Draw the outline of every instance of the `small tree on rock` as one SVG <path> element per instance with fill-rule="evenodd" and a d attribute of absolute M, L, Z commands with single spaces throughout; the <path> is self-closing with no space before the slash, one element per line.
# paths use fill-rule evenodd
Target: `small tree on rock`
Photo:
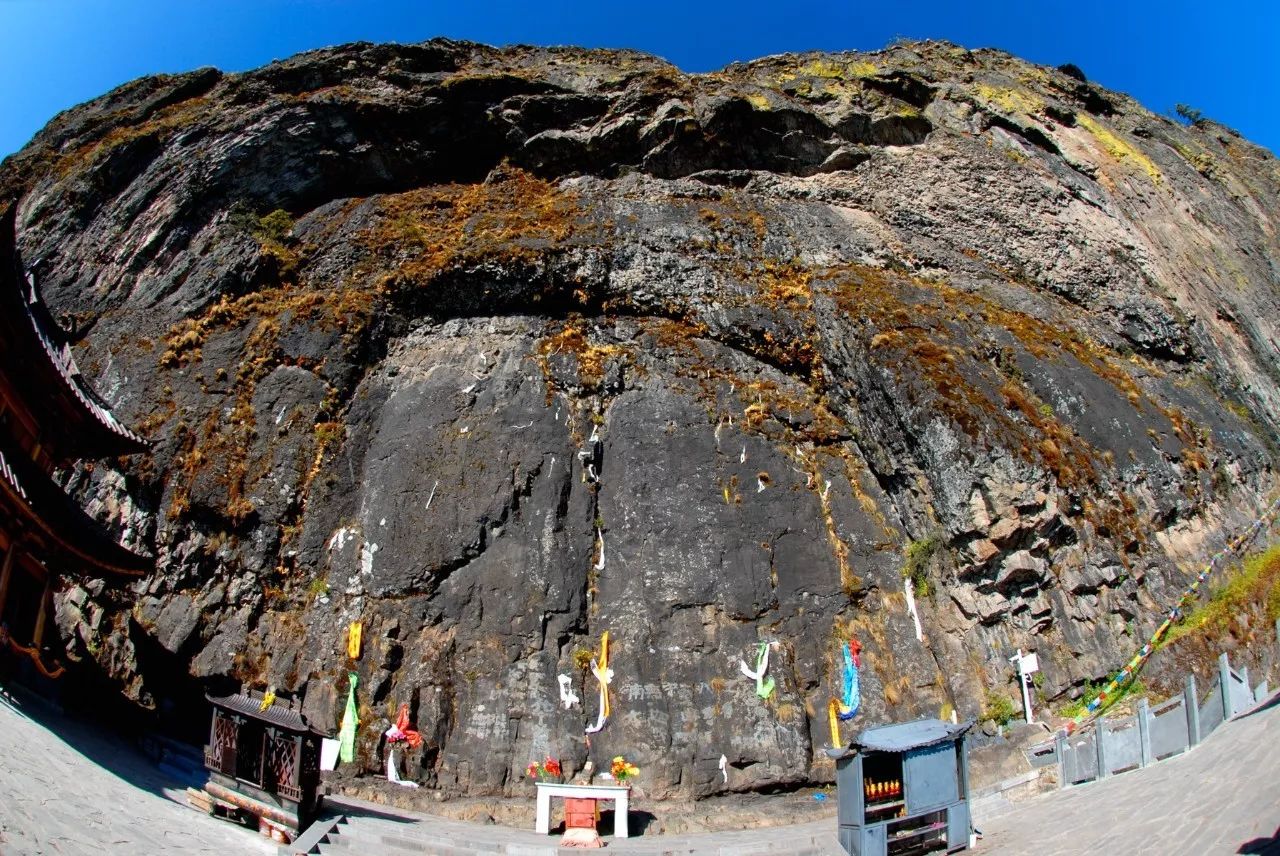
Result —
<path fill-rule="evenodd" d="M 1188 123 L 1193 125 L 1198 124 L 1204 119 L 1203 114 L 1198 110 L 1188 105 L 1179 103 L 1175 105 L 1175 113 Z"/>
<path fill-rule="evenodd" d="M 1082 83 L 1087 83 L 1087 78 L 1083 71 L 1076 65 L 1072 63 L 1065 63 L 1058 66 L 1056 70 Z"/>

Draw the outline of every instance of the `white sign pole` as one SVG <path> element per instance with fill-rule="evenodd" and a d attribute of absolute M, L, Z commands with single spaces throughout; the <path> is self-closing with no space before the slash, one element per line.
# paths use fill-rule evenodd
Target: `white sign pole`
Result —
<path fill-rule="evenodd" d="M 1037 658 L 1034 653 L 1024 656 L 1019 648 L 1016 655 L 1010 658 L 1010 662 L 1017 666 L 1026 722 L 1030 724 L 1034 722 L 1027 683 L 1027 675 L 1036 670 L 1038 666 Z"/>

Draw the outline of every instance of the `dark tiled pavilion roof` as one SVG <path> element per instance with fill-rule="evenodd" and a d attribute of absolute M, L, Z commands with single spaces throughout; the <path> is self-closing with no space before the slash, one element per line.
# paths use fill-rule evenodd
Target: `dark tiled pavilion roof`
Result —
<path fill-rule="evenodd" d="M 252 690 L 249 694 L 239 693 L 223 696 L 206 695 L 206 699 L 216 706 L 266 723 L 278 727 L 297 732 L 309 732 L 325 736 L 329 734 L 311 726 L 296 707 L 295 703 L 282 700 L 276 700 L 264 710 L 262 709 L 263 693 Z"/>

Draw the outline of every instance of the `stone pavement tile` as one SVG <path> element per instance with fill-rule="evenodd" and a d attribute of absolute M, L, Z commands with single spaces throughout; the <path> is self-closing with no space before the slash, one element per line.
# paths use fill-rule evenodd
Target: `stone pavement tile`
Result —
<path fill-rule="evenodd" d="M 50 712 L 37 703 L 20 697 L 14 703 L 0 697 L 0 785 L 0 854 L 4 856 L 43 856 L 49 854 L 84 856 L 163 856 L 167 854 L 275 854 L 275 846 L 254 833 L 201 814 L 167 797 L 162 788 L 174 785 L 133 747 L 88 725 Z"/>
<path fill-rule="evenodd" d="M 1247 842 L 1275 838 L 1280 823 L 1280 705 L 1237 720 L 1216 731 L 1196 750 L 1140 770 L 1042 797 L 986 822 L 978 853 L 1034 853 L 1049 856 L 1092 852 L 1234 854 Z M 7 856 L 54 854 L 245 854 L 274 852 L 272 844 L 251 833 L 181 806 L 182 793 L 141 755 L 84 725 L 52 718 L 46 723 L 0 703 L 0 755 L 8 760 L 0 769 L 0 852 Z M 608 839 L 610 851 L 620 856 L 648 856 L 661 853 L 821 852 L 835 822 L 830 819 L 793 826 L 712 834 Z M 483 849 L 543 851 L 556 839 L 527 830 L 470 824 L 396 811 L 410 823 L 387 817 L 358 817 L 371 835 L 391 837 L 427 853 L 431 839 L 466 840 Z M 387 815 L 387 806 L 368 806 Z"/>
<path fill-rule="evenodd" d="M 453 846 L 468 845 L 478 848 L 493 848 L 509 854 L 519 852 L 545 854 L 554 849 L 559 836 L 538 834 L 526 829 L 470 824 L 402 810 L 393 812 L 414 822 L 408 824 L 379 816 L 361 816 L 361 808 L 387 814 L 388 807 L 345 797 L 336 797 L 329 800 L 330 810 L 347 815 L 348 821 L 343 827 L 351 846 L 381 842 L 390 852 L 405 853 L 434 841 Z M 834 840 L 834 819 L 830 819 L 791 826 L 712 833 L 623 838 L 605 837 L 608 852 L 621 856 L 661 856 L 665 854 L 709 856 L 759 856 L 765 854 L 781 856 L 798 852 L 841 854 L 839 850 L 817 838 L 824 835 Z"/>
<path fill-rule="evenodd" d="M 1271 707 L 1231 722 L 1214 732 L 1196 749 L 1143 769 L 1046 795 L 980 825 L 985 835 L 977 852 L 1057 854 L 1092 852 L 1235 854 L 1245 842 L 1274 837 L 1280 822 L 1280 707 Z"/>

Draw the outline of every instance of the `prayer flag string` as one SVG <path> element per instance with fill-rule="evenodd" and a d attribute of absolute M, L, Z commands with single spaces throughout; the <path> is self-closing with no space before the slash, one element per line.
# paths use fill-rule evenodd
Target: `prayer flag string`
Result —
<path fill-rule="evenodd" d="M 1200 590 L 1201 586 L 1226 558 L 1239 552 L 1262 531 L 1273 523 L 1280 510 L 1280 498 L 1277 498 L 1269 507 L 1252 525 L 1229 542 L 1226 547 L 1214 554 L 1206 565 L 1187 588 L 1151 637 L 1103 688 L 1096 697 L 1087 703 L 1085 710 L 1068 725 L 1068 731 L 1073 731 L 1097 716 L 1110 700 L 1114 700 L 1119 689 L 1134 678 L 1173 625 L 1182 619 L 1184 608 L 1194 601 Z"/>
<path fill-rule="evenodd" d="M 341 723 L 339 734 L 340 747 L 339 752 L 339 758 L 344 763 L 350 763 L 354 761 L 355 755 L 355 744 L 358 725 L 358 713 L 356 701 L 356 690 L 358 675 L 353 672 L 348 672 L 349 688 L 348 697 Z"/>

